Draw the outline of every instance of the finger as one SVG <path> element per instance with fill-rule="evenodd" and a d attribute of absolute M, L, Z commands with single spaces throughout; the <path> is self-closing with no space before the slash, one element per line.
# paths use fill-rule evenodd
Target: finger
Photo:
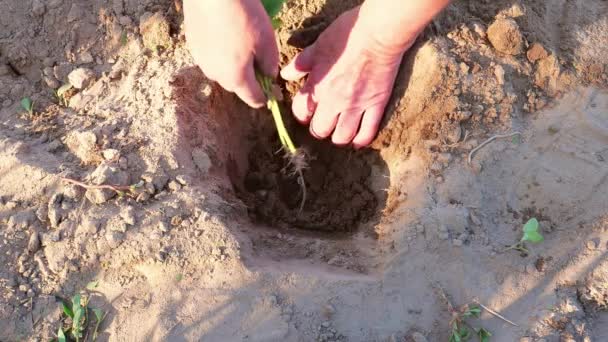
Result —
<path fill-rule="evenodd" d="M 304 86 L 294 97 L 292 101 L 292 111 L 294 116 L 300 123 L 305 124 L 309 123 L 316 109 L 317 105 L 311 92 L 306 91 L 307 86 Z"/>
<path fill-rule="evenodd" d="M 376 135 L 383 117 L 386 104 L 387 103 L 383 103 L 367 109 L 363 115 L 361 125 L 357 134 L 353 140 L 354 147 L 358 149 L 366 146 L 370 144 L 374 139 Z"/>
<path fill-rule="evenodd" d="M 315 137 L 319 139 L 323 139 L 329 137 L 335 129 L 338 118 L 338 112 L 334 110 L 332 106 L 328 104 L 328 101 L 319 103 L 313 117 L 310 126 L 310 133 Z"/>
<path fill-rule="evenodd" d="M 357 134 L 363 113 L 361 112 L 344 112 L 339 115 L 336 127 L 334 132 L 332 136 L 332 142 L 337 145 L 346 145 L 350 143 Z"/>
<path fill-rule="evenodd" d="M 253 58 L 246 66 L 242 72 L 243 73 L 233 89 L 233 90 L 245 103 L 254 108 L 260 108 L 264 106 L 266 102 L 266 98 L 259 84 L 256 79 L 253 64 Z"/>
<path fill-rule="evenodd" d="M 281 71 L 281 77 L 288 81 L 295 81 L 300 79 L 310 72 L 313 66 L 314 52 L 315 46 L 314 44 L 301 51 L 296 57 L 291 60 L 289 64 L 284 67 Z"/>
<path fill-rule="evenodd" d="M 267 37 L 261 41 L 259 45 L 256 49 L 255 56 L 255 61 L 261 72 L 265 75 L 274 78 L 277 76 L 279 68 L 279 52 L 277 43 L 274 35 L 274 31 L 269 32 L 271 33 L 266 34 Z"/>

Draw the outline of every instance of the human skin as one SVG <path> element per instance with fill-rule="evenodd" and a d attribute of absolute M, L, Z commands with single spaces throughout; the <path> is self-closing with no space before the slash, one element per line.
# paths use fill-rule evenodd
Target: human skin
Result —
<path fill-rule="evenodd" d="M 293 98 L 292 111 L 297 120 L 303 124 L 308 124 L 311 134 L 318 139 L 330 138 L 334 144 L 345 145 L 352 144 L 356 149 L 369 145 L 376 135 L 392 90 L 398 70 L 404 55 L 427 24 L 448 4 L 450 0 L 366 0 L 362 5 L 342 14 L 322 33 L 314 44 L 305 49 L 281 70 L 281 76 L 290 82 L 308 76 L 303 86 Z M 270 22 L 258 0 L 184 0 L 186 19 L 186 33 L 193 56 L 206 75 L 228 90 L 233 91 L 247 103 L 254 107 L 261 107 L 264 102 L 263 94 L 255 81 L 254 65 L 259 65 L 262 71 L 270 76 L 274 76 L 278 61 L 278 51 Z"/>

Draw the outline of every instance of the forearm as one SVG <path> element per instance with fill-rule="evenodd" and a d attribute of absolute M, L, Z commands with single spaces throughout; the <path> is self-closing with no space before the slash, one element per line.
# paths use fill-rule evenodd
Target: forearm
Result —
<path fill-rule="evenodd" d="M 431 20 L 447 6 L 450 0 L 366 0 L 362 6 L 359 15 L 360 24 L 369 32 L 370 36 L 380 45 L 388 49 L 403 50 L 408 48 L 411 41 L 411 37 L 421 32 Z"/>

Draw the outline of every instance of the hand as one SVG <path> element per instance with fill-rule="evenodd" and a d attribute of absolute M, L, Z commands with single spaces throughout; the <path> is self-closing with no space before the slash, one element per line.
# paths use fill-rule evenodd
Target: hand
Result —
<path fill-rule="evenodd" d="M 278 70 L 279 56 L 277 44 L 271 22 L 260 1 L 244 0 L 184 0 L 185 25 L 187 40 L 192 56 L 208 78 L 218 82 L 225 89 L 235 93 L 246 103 L 252 107 L 258 108 L 264 106 L 266 102 L 266 98 L 256 80 L 254 67 L 258 66 L 261 72 L 269 76 L 276 77 Z"/>
<path fill-rule="evenodd" d="M 342 145 L 353 144 L 357 149 L 370 144 L 375 137 L 387 105 L 404 52 L 411 46 L 417 37 L 417 32 L 407 39 L 407 45 L 402 45 L 398 48 L 389 48 L 373 38 L 373 34 L 358 21 L 359 7 L 343 14 L 323 32 L 315 43 L 301 52 L 281 72 L 282 78 L 292 81 L 299 79 L 308 74 L 308 79 L 293 100 L 292 110 L 297 120 L 304 124 L 310 123 L 309 132 L 319 140 L 331 136 L 333 144 Z"/>

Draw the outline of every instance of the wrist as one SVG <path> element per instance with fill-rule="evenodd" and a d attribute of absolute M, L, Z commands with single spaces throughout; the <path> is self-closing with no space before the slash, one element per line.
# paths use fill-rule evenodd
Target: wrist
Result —
<path fill-rule="evenodd" d="M 449 0 L 421 0 L 417 1 L 397 0 L 366 0 L 361 7 L 359 15 L 358 24 L 363 32 L 367 35 L 375 47 L 390 54 L 400 54 L 407 50 L 413 43 L 417 37 L 431 21 L 449 2 Z"/>

